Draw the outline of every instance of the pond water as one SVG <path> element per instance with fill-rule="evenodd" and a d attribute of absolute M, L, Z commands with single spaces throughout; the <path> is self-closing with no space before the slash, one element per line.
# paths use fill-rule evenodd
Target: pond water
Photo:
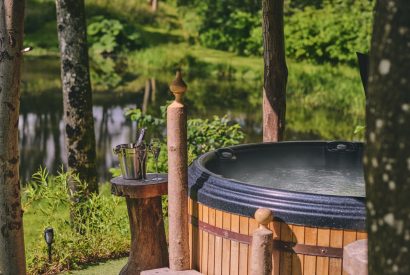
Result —
<path fill-rule="evenodd" d="M 65 154 L 62 97 L 59 85 L 60 81 L 59 62 L 58 57 L 32 58 L 26 59 L 23 68 L 21 111 L 19 124 L 21 164 L 20 171 L 22 180 L 27 181 L 40 166 L 45 166 L 52 172 L 58 170 L 65 161 Z M 194 76 L 190 76 L 185 79 L 189 87 L 186 96 L 189 117 L 207 118 L 216 115 L 226 115 L 234 121 L 240 123 L 246 135 L 246 142 L 260 142 L 262 138 L 261 128 L 262 114 L 260 105 L 261 101 L 261 81 L 235 81 L 216 79 L 202 79 Z M 142 107 L 144 100 L 144 85 L 135 85 L 135 90 L 128 92 L 114 92 L 110 91 L 93 93 L 93 111 L 96 137 L 98 170 L 101 180 L 109 179 L 108 169 L 118 164 L 112 153 L 112 148 L 118 144 L 130 142 L 134 137 L 136 125 L 125 118 L 124 113 L 125 108 Z M 301 106 L 292 103 L 292 98 L 288 98 L 287 116 L 289 120 L 286 132 L 286 140 L 313 139 L 350 139 L 354 128 L 351 122 L 351 118 L 345 116 L 342 110 L 307 110 Z M 168 89 L 168 82 L 173 79 L 172 72 L 154 74 L 149 79 L 155 79 L 155 99 L 151 98 L 146 101 L 146 109 L 148 114 L 160 115 L 160 107 L 173 98 Z M 306 123 L 301 130 L 300 122 L 306 119 L 315 123 Z M 148 78 L 140 76 L 139 83 L 145 83 Z M 329 132 L 328 125 L 334 125 L 335 129 Z"/>

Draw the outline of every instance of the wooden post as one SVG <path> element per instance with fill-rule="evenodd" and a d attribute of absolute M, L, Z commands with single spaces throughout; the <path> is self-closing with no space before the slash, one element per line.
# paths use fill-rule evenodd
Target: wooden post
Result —
<path fill-rule="evenodd" d="M 273 240 L 273 232 L 269 230 L 267 226 L 272 220 L 272 214 L 271 210 L 264 208 L 259 208 L 255 213 L 255 219 L 259 224 L 259 228 L 254 231 L 252 240 L 251 269 L 251 275 L 268 275 L 272 274 L 272 262 Z"/>
<path fill-rule="evenodd" d="M 351 275 L 368 275 L 368 254 L 367 243 L 368 243 L 367 239 L 364 239 L 353 242 L 343 248 L 343 273 Z"/>
<path fill-rule="evenodd" d="M 264 67 L 263 103 L 263 142 L 270 142 L 279 141 L 283 139 L 285 127 L 286 101 L 286 88 L 288 72 L 285 57 L 284 31 L 283 14 L 283 0 L 262 0 L 263 28 Z"/>
<path fill-rule="evenodd" d="M 182 78 L 181 73 L 178 69 L 175 80 L 170 84 L 170 88 L 176 99 L 167 107 L 167 134 L 168 156 L 168 202 L 169 224 L 169 254 L 170 270 L 177 271 L 186 270 L 190 268 L 188 219 L 188 194 L 187 171 L 187 125 L 186 110 L 182 102 L 182 97 L 185 92 L 187 87 Z"/>

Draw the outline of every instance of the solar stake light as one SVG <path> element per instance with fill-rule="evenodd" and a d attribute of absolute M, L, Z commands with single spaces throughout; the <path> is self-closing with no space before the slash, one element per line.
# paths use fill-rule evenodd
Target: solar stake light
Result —
<path fill-rule="evenodd" d="M 51 264 L 52 258 L 52 244 L 54 241 L 54 229 L 50 227 L 49 227 L 44 230 L 44 237 L 46 244 L 47 242 L 48 250 L 48 260 Z"/>

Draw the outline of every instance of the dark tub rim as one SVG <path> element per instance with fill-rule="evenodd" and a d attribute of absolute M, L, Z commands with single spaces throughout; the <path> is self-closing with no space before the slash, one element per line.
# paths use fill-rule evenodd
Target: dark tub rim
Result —
<path fill-rule="evenodd" d="M 204 167 L 204 163 L 211 157 L 215 155 L 217 151 L 212 151 L 202 155 L 193 162 L 189 168 L 188 180 L 189 184 L 189 194 L 192 199 L 210 207 L 220 210 L 244 216 L 253 217 L 254 212 L 261 207 L 266 207 L 273 211 L 276 220 L 292 224 L 325 228 L 348 229 L 365 231 L 365 197 L 344 196 L 316 194 L 293 191 L 288 191 L 277 189 L 252 185 L 237 180 L 225 178 L 210 171 Z M 256 149 L 261 147 L 272 146 L 281 146 L 281 144 L 314 145 L 325 145 L 330 143 L 326 141 L 285 141 L 287 142 L 269 143 L 259 143 L 238 145 L 226 148 L 234 150 Z M 342 143 L 350 143 L 362 148 L 364 143 L 358 142 L 352 142 L 336 141 Z"/>

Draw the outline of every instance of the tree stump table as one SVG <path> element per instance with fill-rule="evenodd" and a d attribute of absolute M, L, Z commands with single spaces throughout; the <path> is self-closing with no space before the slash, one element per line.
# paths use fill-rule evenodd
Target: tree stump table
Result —
<path fill-rule="evenodd" d="M 113 178 L 111 181 L 111 192 L 115 195 L 125 197 L 127 206 L 131 233 L 131 248 L 127 264 L 120 270 L 120 275 L 139 275 L 141 271 L 146 270 L 164 267 L 168 266 L 168 254 L 162 210 L 161 196 L 167 194 L 167 190 L 168 174 L 159 174 L 159 176 L 165 180 L 155 181 L 152 180 L 157 174 L 148 174 L 146 180 L 127 180 L 120 177 Z"/>

